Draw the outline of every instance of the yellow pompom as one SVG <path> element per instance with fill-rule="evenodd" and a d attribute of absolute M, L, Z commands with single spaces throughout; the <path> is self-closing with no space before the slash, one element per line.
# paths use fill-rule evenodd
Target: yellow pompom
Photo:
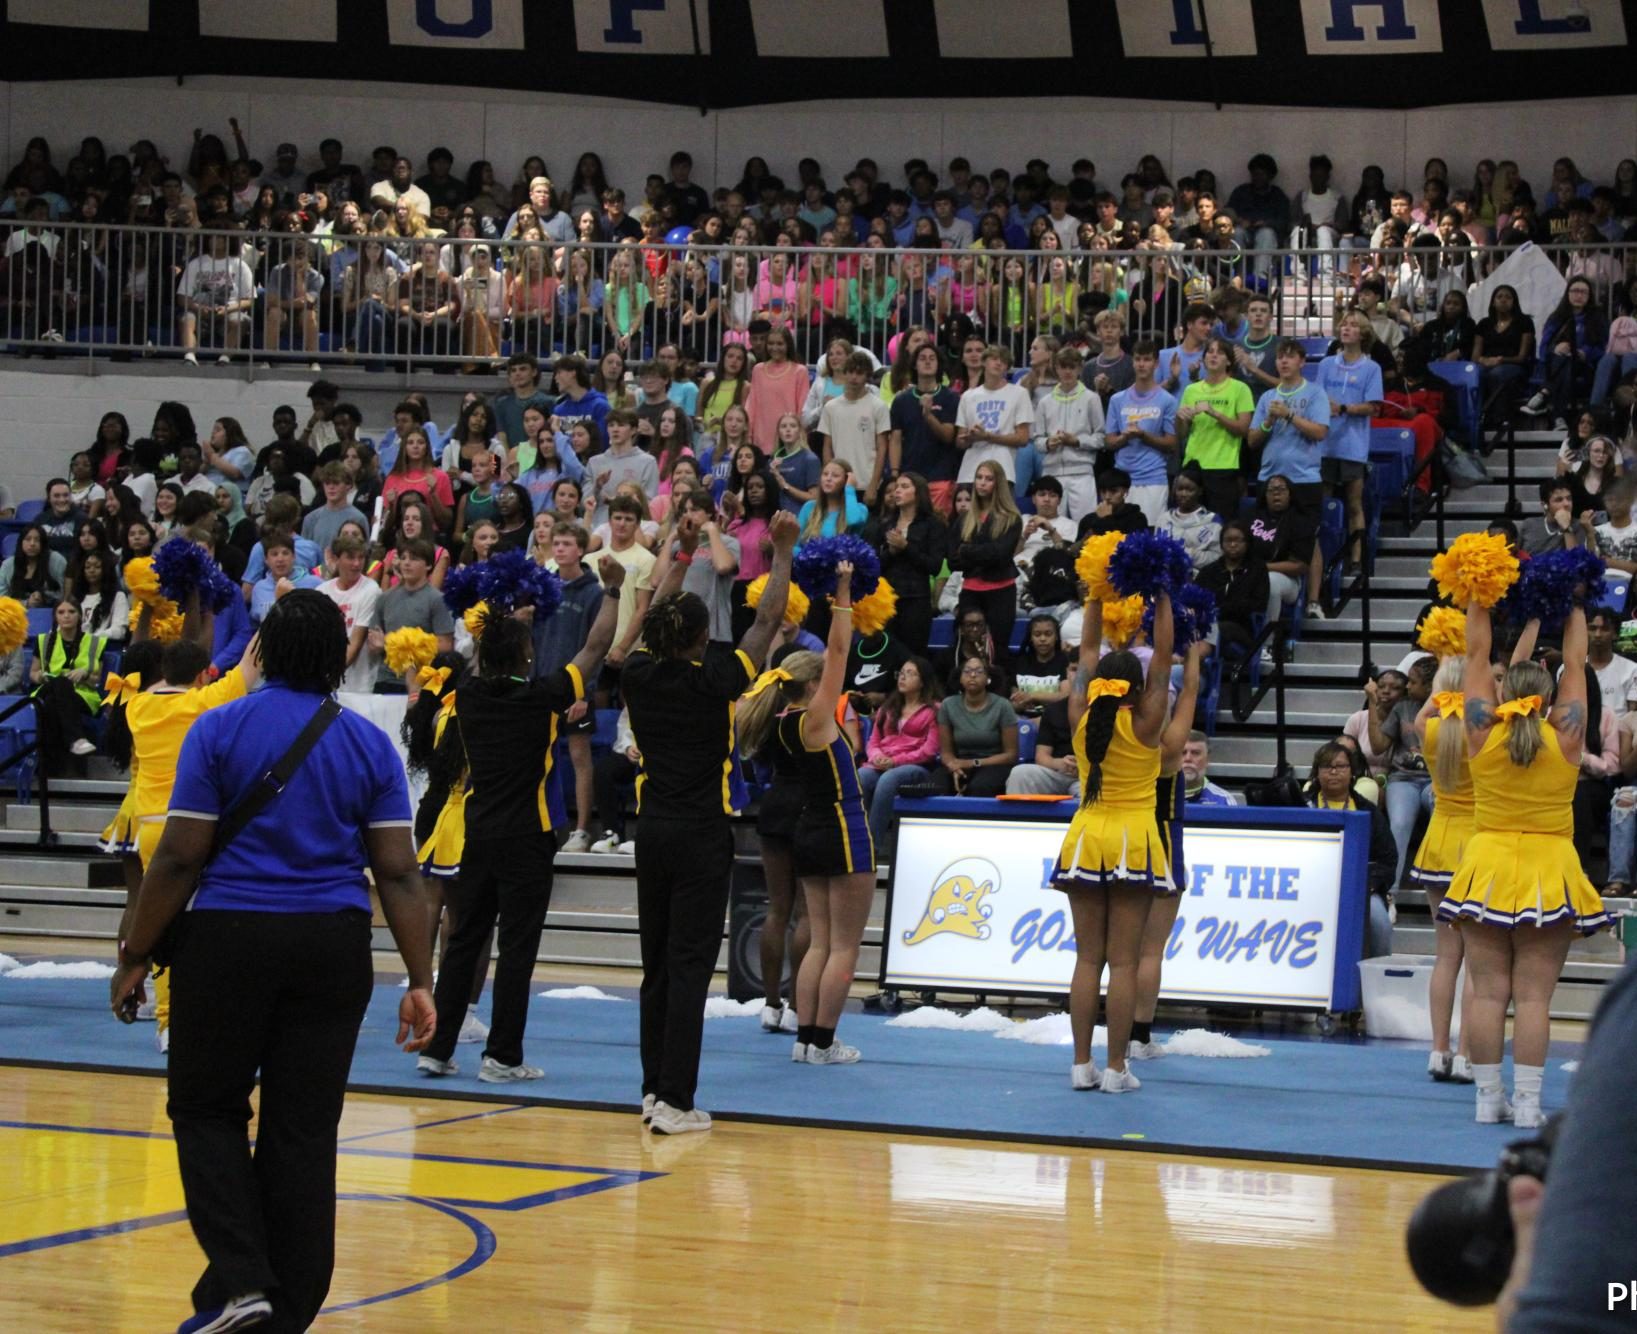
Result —
<path fill-rule="evenodd" d="M 184 627 L 185 617 L 176 603 L 168 599 L 159 598 L 148 604 L 151 608 L 148 624 L 148 638 L 162 642 L 170 642 L 180 638 Z M 137 632 L 143 611 L 143 603 L 132 607 L 128 620 L 129 629 L 133 634 Z"/>
<path fill-rule="evenodd" d="M 1075 565 L 1076 573 L 1084 586 L 1087 597 L 1106 603 L 1117 601 L 1120 595 L 1108 582 L 1107 574 L 1109 559 L 1124 536 L 1120 531 L 1091 536 L 1084 544 Z"/>
<path fill-rule="evenodd" d="M 1465 656 L 1466 650 L 1466 618 L 1464 613 L 1452 607 L 1434 607 L 1423 620 L 1418 642 L 1422 649 L 1441 658 Z"/>
<path fill-rule="evenodd" d="M 9 655 L 22 646 L 27 637 L 27 610 L 21 602 L 12 598 L 0 598 L 0 656 Z"/>
<path fill-rule="evenodd" d="M 1519 561 L 1510 551 L 1502 534 L 1468 533 L 1457 538 L 1447 551 L 1436 555 L 1432 561 L 1430 571 L 1443 595 L 1462 608 L 1472 601 L 1485 608 L 1493 607 L 1519 577 Z"/>
<path fill-rule="evenodd" d="M 123 576 L 132 602 L 155 604 L 163 600 L 157 575 L 154 570 L 152 558 L 144 556 L 132 559 L 124 567 Z"/>
<path fill-rule="evenodd" d="M 810 610 L 810 599 L 793 581 L 789 587 L 787 604 L 784 617 L 784 623 L 798 626 L 804 623 Z M 753 609 L 758 606 L 768 581 L 768 576 L 764 574 L 751 582 L 746 590 L 746 605 Z"/>
<path fill-rule="evenodd" d="M 437 638 L 430 632 L 414 627 L 405 627 L 387 634 L 385 642 L 385 656 L 389 670 L 398 675 L 402 675 L 414 669 L 430 664 L 437 653 Z"/>
<path fill-rule="evenodd" d="M 484 620 L 488 614 L 489 610 L 487 603 L 480 601 L 464 613 L 463 622 L 467 631 L 475 638 L 481 637 Z"/>
<path fill-rule="evenodd" d="M 896 612 L 897 597 L 895 592 L 886 580 L 882 579 L 870 595 L 852 603 L 852 620 L 854 629 L 862 635 L 870 636 L 885 628 Z"/>
<path fill-rule="evenodd" d="M 1127 598 L 1103 602 L 1102 607 L 1104 641 L 1109 648 L 1124 648 L 1140 629 L 1145 608 L 1145 600 L 1140 593 Z"/>

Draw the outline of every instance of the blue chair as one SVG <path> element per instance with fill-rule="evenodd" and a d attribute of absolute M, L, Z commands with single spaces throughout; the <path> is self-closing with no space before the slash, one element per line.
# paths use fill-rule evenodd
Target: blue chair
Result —
<path fill-rule="evenodd" d="M 1432 374 L 1451 386 L 1464 441 L 1477 442 L 1479 429 L 1481 406 L 1480 369 L 1475 362 L 1433 362 L 1429 368 Z"/>
<path fill-rule="evenodd" d="M 1028 617 L 1018 617 L 1014 621 L 1007 649 L 1014 656 L 1022 653 L 1026 647 L 1029 621 Z"/>
<path fill-rule="evenodd" d="M 1221 652 L 1213 652 L 1203 661 L 1199 697 L 1199 709 L 1203 715 L 1204 722 L 1203 729 L 1207 736 L 1214 736 L 1221 702 L 1221 688 L 1223 669 Z"/>
<path fill-rule="evenodd" d="M 949 648 L 953 645 L 955 636 L 955 618 L 951 615 L 941 615 L 934 618 L 931 624 L 928 646 L 929 650 L 934 651 Z"/>
<path fill-rule="evenodd" d="M 1038 743 L 1038 724 L 1032 719 L 1019 719 L 1018 726 L 1019 763 L 1033 763 Z"/>
<path fill-rule="evenodd" d="M 9 558 L 14 554 L 21 534 L 17 532 L 7 532 L 0 539 L 0 560 Z"/>
<path fill-rule="evenodd" d="M 1315 362 L 1322 359 L 1327 353 L 1331 341 L 1328 337 L 1317 336 L 1309 336 L 1297 340 L 1302 344 L 1309 362 Z"/>
<path fill-rule="evenodd" d="M 1624 614 L 1633 576 L 1624 572 L 1611 572 L 1605 577 L 1606 593 L 1594 604 L 1598 608 L 1606 608 L 1612 611 L 1618 616 Z"/>
<path fill-rule="evenodd" d="M 1415 468 L 1415 441 L 1413 432 L 1407 429 L 1371 429 L 1369 446 L 1370 484 L 1365 490 L 1373 491 L 1379 506 L 1402 501 L 1403 492 Z"/>
<path fill-rule="evenodd" d="M 50 632 L 54 626 L 54 611 L 49 608 L 32 608 L 27 611 L 28 633 L 31 643 L 37 636 Z"/>
<path fill-rule="evenodd" d="M 21 502 L 16 506 L 15 520 L 20 524 L 26 525 L 38 519 L 45 509 L 45 502 L 43 498 L 33 498 Z"/>

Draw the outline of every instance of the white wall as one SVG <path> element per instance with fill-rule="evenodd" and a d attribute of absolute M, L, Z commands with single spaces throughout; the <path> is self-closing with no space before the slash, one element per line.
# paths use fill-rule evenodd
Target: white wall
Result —
<path fill-rule="evenodd" d="M 600 152 L 612 180 L 634 195 L 677 147 L 692 152 L 700 182 L 733 184 L 748 156 L 760 155 L 789 182 L 800 156 L 816 157 L 833 183 L 860 156 L 873 156 L 894 183 L 906 158 L 918 156 L 938 164 L 963 154 L 982 170 L 1044 156 L 1060 174 L 1081 154 L 1094 159 L 1104 180 L 1117 179 L 1148 151 L 1159 156 L 1173 177 L 1204 165 L 1229 187 L 1244 179 L 1244 164 L 1254 151 L 1270 151 L 1284 164 L 1283 179 L 1295 189 L 1308 153 L 1325 150 L 1336 163 L 1338 181 L 1351 190 L 1366 162 L 1382 165 L 1390 184 L 1416 186 L 1426 157 L 1445 157 L 1457 184 L 1466 181 L 1478 157 L 1513 157 L 1537 188 L 1548 179 L 1552 158 L 1568 154 L 1592 179 L 1609 180 L 1620 157 L 1637 156 L 1637 97 L 1438 107 L 1409 112 L 1255 107 L 1087 99 L 805 103 L 714 112 L 588 97 L 416 87 L 408 97 L 379 84 L 353 83 L 343 96 L 329 83 L 201 77 L 178 87 L 172 79 L 0 84 L 7 164 L 18 159 L 29 136 L 45 135 L 62 162 L 86 134 L 100 135 L 110 152 L 124 151 L 135 138 L 152 138 L 177 165 L 184 165 L 195 126 L 228 137 L 228 116 L 238 116 L 252 152 L 269 160 L 278 141 L 293 139 L 316 164 L 316 143 L 331 133 L 343 140 L 350 160 L 365 162 L 372 146 L 388 142 L 420 161 L 435 143 L 450 147 L 459 167 L 484 156 L 508 179 L 528 154 L 539 152 L 565 183 L 581 150 Z"/>

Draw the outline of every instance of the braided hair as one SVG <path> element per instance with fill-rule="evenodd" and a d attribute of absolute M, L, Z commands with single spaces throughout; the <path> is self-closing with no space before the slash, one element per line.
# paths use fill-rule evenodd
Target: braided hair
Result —
<path fill-rule="evenodd" d="M 128 769 L 132 758 L 132 738 L 126 716 L 126 704 L 119 700 L 109 710 L 104 736 L 103 751 L 121 771 Z M 159 640 L 145 639 L 132 643 L 123 654 L 121 664 L 124 676 L 138 675 L 143 683 L 151 683 L 159 678 L 165 645 Z"/>
<path fill-rule="evenodd" d="M 1093 675 L 1094 679 L 1123 679 L 1132 687 L 1127 696 L 1103 695 L 1092 701 L 1084 717 L 1084 751 L 1088 769 L 1082 788 L 1082 807 L 1093 805 L 1100 794 L 1102 779 L 1102 764 L 1114 734 L 1118 713 L 1125 700 L 1134 698 L 1144 688 L 1141 661 L 1130 651 L 1118 651 L 1102 656 Z"/>
<path fill-rule="evenodd" d="M 486 680 L 527 676 L 531 664 L 532 632 L 528 624 L 509 615 L 501 614 L 491 610 L 484 615 L 478 641 L 479 674 Z"/>
<path fill-rule="evenodd" d="M 340 608 L 326 595 L 315 589 L 295 589 L 277 601 L 262 622 L 260 633 L 260 654 L 264 676 L 298 690 L 318 691 L 327 694 L 338 690 L 345 670 L 348 636 Z"/>
<path fill-rule="evenodd" d="M 668 595 L 654 602 L 644 618 L 642 626 L 642 638 L 649 650 L 659 659 L 673 659 L 685 657 L 709 631 L 709 613 L 703 601 L 695 594 L 687 592 Z"/>
<path fill-rule="evenodd" d="M 407 753 L 409 772 L 426 775 L 427 788 L 417 808 L 414 829 L 417 845 L 429 838 L 438 817 L 453 790 L 464 781 L 467 764 L 458 712 L 450 714 L 440 736 L 436 727 L 443 701 L 456 690 L 462 679 L 465 663 L 459 655 L 451 652 L 437 655 L 432 665 L 437 668 L 450 668 L 451 674 L 441 694 L 429 688 L 421 691 L 414 704 L 407 710 L 401 732 Z"/>
<path fill-rule="evenodd" d="M 436 691 L 429 687 L 422 690 L 406 711 L 400 730 L 400 736 L 406 751 L 408 770 L 413 773 L 429 773 L 433 762 L 435 743 L 435 724 L 445 698 L 459 686 L 467 663 L 457 652 L 438 653 L 430 665 L 437 669 L 450 669 L 450 675 L 442 690 Z"/>

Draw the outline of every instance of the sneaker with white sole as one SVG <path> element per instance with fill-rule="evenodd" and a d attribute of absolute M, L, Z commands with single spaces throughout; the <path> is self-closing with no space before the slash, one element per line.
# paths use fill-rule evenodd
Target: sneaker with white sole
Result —
<path fill-rule="evenodd" d="M 652 1120 L 657 1102 L 655 1095 L 651 1094 L 643 1094 L 641 1108 L 641 1120 L 644 1125 L 649 1124 Z"/>
<path fill-rule="evenodd" d="M 1071 1064 L 1071 1087 L 1078 1091 L 1089 1091 L 1097 1089 L 1101 1073 L 1092 1061 L 1082 1064 Z"/>
<path fill-rule="evenodd" d="M 1141 1061 L 1162 1059 L 1166 1054 L 1162 1046 L 1155 1041 L 1141 1042 L 1132 1040 L 1128 1042 L 1127 1059 Z"/>
<path fill-rule="evenodd" d="M 818 1048 L 815 1043 L 807 1046 L 806 1063 L 818 1065 L 847 1064 L 859 1062 L 861 1055 L 859 1049 L 844 1044 L 837 1038 L 827 1048 Z"/>
<path fill-rule="evenodd" d="M 169 1042 L 169 1025 L 156 1029 L 156 1042 L 157 1050 L 162 1054 L 168 1054 Z"/>
<path fill-rule="evenodd" d="M 791 1058 L 793 1063 L 806 1063 L 810 1044 L 798 1041 L 793 1044 Z"/>
<path fill-rule="evenodd" d="M 418 1072 L 429 1076 L 440 1077 L 459 1073 L 459 1066 L 452 1057 L 447 1060 L 440 1060 L 429 1055 L 423 1055 L 418 1058 L 416 1067 Z"/>
<path fill-rule="evenodd" d="M 1130 1070 L 1120 1071 L 1109 1068 L 1102 1072 L 1099 1087 L 1103 1093 L 1122 1093 L 1140 1089 L 1141 1083 Z"/>
<path fill-rule="evenodd" d="M 798 1031 L 799 1027 L 796 1009 L 792 1004 L 787 1003 L 783 1006 L 779 1024 L 779 1031 L 786 1033 L 794 1033 Z"/>
<path fill-rule="evenodd" d="M 1450 1053 L 1433 1050 L 1429 1055 L 1427 1070 L 1432 1079 L 1439 1082 L 1446 1082 L 1450 1080 L 1453 1060 Z"/>
<path fill-rule="evenodd" d="M 589 831 L 582 829 L 576 829 L 571 833 L 561 849 L 562 853 L 586 853 L 592 850 L 592 840 Z"/>
<path fill-rule="evenodd" d="M 712 1120 L 708 1113 L 698 1108 L 683 1110 L 677 1109 L 662 1101 L 656 1101 L 649 1125 L 654 1134 L 674 1135 L 711 1130 Z"/>
<path fill-rule="evenodd" d="M 489 1028 L 478 1016 L 475 1009 L 468 1007 L 457 1041 L 459 1043 L 476 1043 L 485 1041 L 489 1035 Z"/>
<path fill-rule="evenodd" d="M 96 750 L 95 743 L 87 738 L 82 737 L 76 739 L 70 746 L 71 751 L 75 756 L 84 757 L 94 754 Z"/>
<path fill-rule="evenodd" d="M 480 1082 L 495 1083 L 523 1082 L 542 1078 L 544 1073 L 543 1069 L 523 1064 L 507 1066 L 490 1057 L 484 1056 L 477 1076 Z"/>
<path fill-rule="evenodd" d="M 1308 620 L 1322 621 L 1327 618 L 1321 603 L 1317 601 L 1309 601 L 1305 608 L 1305 615 Z"/>
<path fill-rule="evenodd" d="M 1523 407 L 1522 412 L 1531 415 L 1538 415 L 1544 413 L 1549 403 L 1549 395 L 1543 390 L 1534 394 Z"/>
<path fill-rule="evenodd" d="M 190 350 L 184 354 L 183 359 L 184 363 L 191 366 L 195 366 L 199 365 L 196 353 Z"/>
<path fill-rule="evenodd" d="M 596 854 L 612 854 L 618 851 L 621 841 L 620 835 L 612 831 L 605 831 L 604 836 L 590 845 L 589 852 Z"/>
<path fill-rule="evenodd" d="M 218 365 L 225 366 L 231 364 L 231 358 L 226 354 L 222 354 L 217 357 L 216 361 Z"/>
<path fill-rule="evenodd" d="M 157 1000 L 150 998 L 139 1005 L 135 1014 L 135 1019 L 140 1022 L 152 1022 L 157 1020 Z"/>
<path fill-rule="evenodd" d="M 1520 1093 L 1515 1095 L 1511 1120 L 1515 1127 L 1521 1129 L 1530 1129 L 1539 1128 L 1545 1120 L 1538 1093 Z"/>
<path fill-rule="evenodd" d="M 268 1323 L 272 1317 L 272 1305 L 264 1294 L 257 1292 L 233 1298 L 221 1307 L 208 1309 L 197 1313 L 178 1326 L 178 1334 L 223 1334 Z"/>
<path fill-rule="evenodd" d="M 762 1031 L 766 1033 L 775 1034 L 781 1031 L 782 1006 L 764 1004 L 760 1018 L 760 1024 Z"/>
<path fill-rule="evenodd" d="M 618 854 L 628 856 L 634 856 L 635 850 L 635 844 L 634 840 L 625 840 L 619 844 L 616 850 Z"/>
<path fill-rule="evenodd" d="M 1479 1088 L 1476 1092 L 1476 1106 L 1475 1119 L 1478 1124 L 1498 1124 L 1513 1119 L 1513 1108 L 1506 1100 L 1503 1092 L 1497 1090 L 1493 1093 L 1486 1093 Z"/>
<path fill-rule="evenodd" d="M 1474 1076 L 1471 1062 L 1469 1058 L 1457 1053 L 1452 1059 L 1449 1074 L 1449 1081 L 1466 1084 L 1474 1083 Z"/>

